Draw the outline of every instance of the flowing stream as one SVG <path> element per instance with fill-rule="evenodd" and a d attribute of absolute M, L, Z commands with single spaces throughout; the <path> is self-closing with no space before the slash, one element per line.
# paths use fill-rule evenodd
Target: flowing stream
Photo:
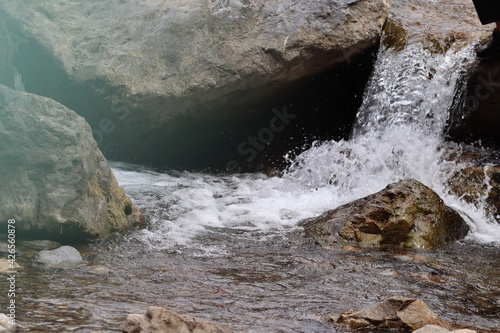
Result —
<path fill-rule="evenodd" d="M 446 186 L 449 175 L 462 166 L 446 158 L 450 149 L 461 149 L 443 140 L 449 110 L 465 68 L 473 61 L 472 48 L 444 54 L 431 54 L 420 45 L 413 45 L 399 52 L 384 49 L 380 53 L 350 140 L 337 142 L 320 142 L 294 159 L 282 177 L 271 177 L 261 174 L 216 175 L 175 171 L 159 172 L 121 163 L 111 165 L 120 184 L 150 221 L 148 227 L 114 239 L 80 246 L 86 264 L 66 270 L 41 269 L 30 266 L 29 257 L 35 250 L 28 244 L 21 244 L 21 264 L 26 266 L 19 276 L 20 299 L 19 330 L 28 332 L 120 332 L 127 313 L 145 313 L 147 306 L 156 305 L 211 320 L 240 332 L 344 332 L 325 317 L 354 308 L 368 307 L 390 296 L 414 296 L 423 299 L 439 315 L 450 321 L 482 328 L 484 332 L 497 332 L 500 315 L 500 279 L 498 275 L 500 224 L 479 205 L 468 204 L 450 194 Z M 432 251 L 384 249 L 326 250 L 306 241 L 297 225 L 299 221 L 380 190 L 389 184 L 405 178 L 414 178 L 433 188 L 448 204 L 463 213 L 472 229 L 466 240 Z"/>

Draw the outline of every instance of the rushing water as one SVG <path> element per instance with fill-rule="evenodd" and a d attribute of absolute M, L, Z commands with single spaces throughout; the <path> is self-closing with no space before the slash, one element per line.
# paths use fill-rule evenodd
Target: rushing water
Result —
<path fill-rule="evenodd" d="M 20 330 L 33 332 L 56 331 L 100 332 L 119 332 L 127 313 L 144 313 L 148 305 L 157 305 L 212 320 L 241 332 L 333 332 L 342 330 L 325 320 L 325 315 L 368 306 L 393 295 L 421 297 L 444 319 L 484 328 L 484 332 L 494 332 L 499 319 L 500 295 L 498 268 L 500 225 L 478 205 L 468 204 L 449 194 L 445 184 L 451 172 L 461 166 L 445 158 L 451 144 L 444 144 L 443 134 L 461 73 L 473 58 L 471 49 L 437 55 L 428 53 L 418 44 L 397 53 L 386 49 L 379 56 L 350 140 L 318 143 L 295 159 L 282 177 L 271 177 L 261 174 L 219 175 L 173 171 L 159 172 L 119 163 L 112 164 L 120 184 L 149 219 L 149 227 L 116 238 L 81 248 L 86 259 L 85 264 L 68 270 L 41 270 L 30 265 L 29 258 L 34 251 L 27 245 L 22 246 L 21 263 L 26 266 L 19 277 L 20 299 Z M 466 241 L 444 246 L 442 250 L 425 252 L 391 249 L 346 251 L 321 249 L 304 240 L 297 225 L 299 221 L 380 190 L 390 183 L 404 178 L 414 178 L 433 188 L 446 202 L 466 215 L 472 230 Z"/>

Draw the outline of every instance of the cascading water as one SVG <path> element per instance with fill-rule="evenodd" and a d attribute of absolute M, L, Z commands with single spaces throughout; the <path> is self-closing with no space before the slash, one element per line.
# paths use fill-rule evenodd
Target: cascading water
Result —
<path fill-rule="evenodd" d="M 463 213 L 469 219 L 473 231 L 471 235 L 481 241 L 500 242 L 500 227 L 484 214 L 481 208 L 465 203 L 450 194 L 445 184 L 450 175 L 461 166 L 445 159 L 450 144 L 444 144 L 443 134 L 460 78 L 474 57 L 472 47 L 440 54 L 433 54 L 418 44 L 409 46 L 401 51 L 386 49 L 380 52 L 372 77 L 366 89 L 363 104 L 359 111 L 351 139 L 347 141 L 317 143 L 296 158 L 282 178 L 271 178 L 261 175 L 212 176 L 204 174 L 182 173 L 162 174 L 151 172 L 139 172 L 115 166 L 115 172 L 120 182 L 145 213 L 151 217 L 151 228 L 134 233 L 132 239 L 144 244 L 151 249 L 167 249 L 189 245 L 193 237 L 205 231 L 219 228 L 245 230 L 263 236 L 293 229 L 297 222 L 358 198 L 377 192 L 389 184 L 407 178 L 414 178 L 434 189 L 450 205 Z M 205 251 L 224 251 L 205 244 Z"/>

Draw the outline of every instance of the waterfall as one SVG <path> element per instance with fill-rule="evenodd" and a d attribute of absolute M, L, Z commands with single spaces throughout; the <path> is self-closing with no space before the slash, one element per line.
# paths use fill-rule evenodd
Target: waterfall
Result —
<path fill-rule="evenodd" d="M 185 172 L 160 173 L 132 168 L 126 165 L 114 164 L 115 173 L 120 183 L 140 208 L 150 219 L 150 227 L 136 232 L 129 237 L 129 241 L 143 243 L 145 248 L 153 250 L 165 249 L 194 248 L 217 256 L 225 251 L 221 248 L 216 248 L 197 237 L 207 232 L 237 233 L 256 240 L 295 229 L 299 221 L 317 215 L 346 203 L 379 191 L 391 183 L 408 178 L 416 179 L 435 190 L 447 204 L 461 212 L 471 226 L 470 237 L 481 242 L 500 242 L 500 225 L 479 205 L 468 204 L 450 193 L 447 183 L 449 177 L 464 166 L 447 158 L 450 153 L 459 150 L 461 146 L 444 141 L 444 132 L 452 103 L 460 87 L 459 80 L 474 59 L 472 47 L 440 54 L 433 54 L 420 45 L 414 45 L 400 51 L 380 49 L 372 76 L 365 90 L 364 98 L 350 140 L 318 142 L 294 159 L 282 177 L 267 177 L 261 174 L 249 174 L 224 176 Z"/>
<path fill-rule="evenodd" d="M 391 183 L 408 178 L 413 178 L 429 186 L 439 194 L 447 204 L 458 210 L 470 224 L 474 237 L 484 241 L 498 241 L 500 237 L 500 227 L 491 216 L 487 216 L 482 208 L 469 204 L 450 194 L 447 183 L 451 175 L 463 167 L 460 163 L 446 159 L 449 152 L 461 150 L 459 145 L 443 141 L 451 107 L 458 90 L 464 87 L 458 83 L 475 58 L 472 46 L 457 51 L 452 49 L 442 54 L 432 53 L 419 43 L 398 51 L 388 48 L 380 49 L 372 76 L 365 90 L 363 102 L 358 112 L 351 136 L 348 141 L 315 143 L 312 148 L 297 157 L 285 175 L 291 179 L 300 179 L 305 186 L 312 188 L 327 186 L 337 193 L 339 202 L 349 201 L 378 191 Z"/>

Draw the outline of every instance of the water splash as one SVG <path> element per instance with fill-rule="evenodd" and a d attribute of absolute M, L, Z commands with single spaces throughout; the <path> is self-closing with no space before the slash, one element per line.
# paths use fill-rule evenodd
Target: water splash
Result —
<path fill-rule="evenodd" d="M 500 226 L 484 213 L 484 208 L 470 204 L 450 194 L 447 184 L 450 175 L 464 166 L 447 159 L 450 152 L 460 150 L 459 146 L 444 142 L 443 135 L 450 107 L 457 90 L 460 77 L 474 58 L 472 48 L 467 48 L 457 52 L 449 51 L 444 54 L 432 54 L 419 45 L 413 45 L 400 52 L 385 49 L 380 53 L 350 140 L 318 143 L 294 159 L 292 165 L 281 178 L 256 174 L 221 176 L 185 172 L 165 173 L 132 170 L 123 165 L 114 165 L 116 177 L 136 203 L 151 220 L 150 228 L 138 231 L 129 237 L 129 241 L 142 243 L 149 250 L 196 250 L 200 256 L 216 256 L 226 254 L 222 248 L 214 249 L 210 242 L 201 241 L 199 236 L 207 233 L 233 236 L 256 241 L 267 239 L 294 229 L 300 220 L 321 214 L 325 211 L 381 190 L 389 184 L 407 178 L 413 178 L 434 189 L 446 203 L 459 211 L 467 218 L 472 229 L 471 237 L 483 242 L 500 242 Z"/>
<path fill-rule="evenodd" d="M 465 88 L 458 83 L 475 58 L 472 46 L 456 51 L 451 49 L 445 54 L 433 54 L 418 43 L 398 52 L 388 48 L 380 52 L 370 81 L 365 91 L 363 103 L 358 113 L 350 141 L 317 143 L 309 150 L 297 157 L 288 171 L 286 177 L 301 180 L 303 184 L 310 187 L 327 186 L 341 195 L 362 197 L 380 190 L 390 183 L 409 178 L 416 179 L 436 191 L 446 203 L 460 212 L 469 223 L 472 231 L 470 237 L 483 242 L 500 242 L 500 227 L 493 216 L 488 216 L 483 200 L 477 204 L 471 204 L 451 194 L 448 185 L 448 180 L 453 173 L 462 169 L 466 166 L 463 162 L 451 161 L 449 157 L 450 153 L 460 151 L 461 147 L 455 144 L 443 141 L 451 106 L 459 89 Z"/>

